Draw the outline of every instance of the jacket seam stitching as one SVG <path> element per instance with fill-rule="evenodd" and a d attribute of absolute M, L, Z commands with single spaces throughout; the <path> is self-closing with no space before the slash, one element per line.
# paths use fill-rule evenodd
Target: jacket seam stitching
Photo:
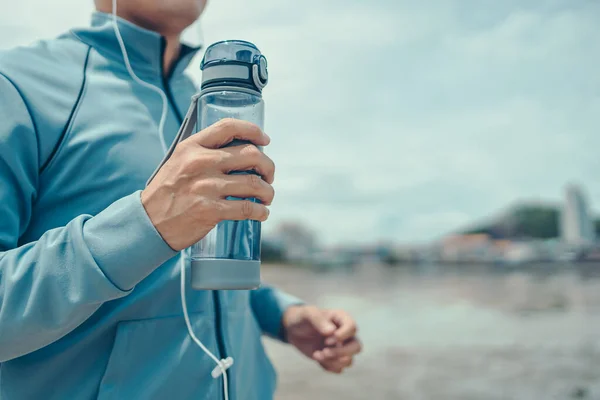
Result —
<path fill-rule="evenodd" d="M 73 122 L 83 100 L 87 81 L 87 72 L 91 50 L 91 46 L 88 45 L 83 67 L 83 74 L 82 81 L 77 98 L 72 108 L 69 116 L 64 126 L 60 136 L 51 153 L 40 169 L 40 175 L 52 165 L 56 159 L 60 151 L 64 147 L 64 143 L 71 133 Z"/>
<path fill-rule="evenodd" d="M 38 164 L 39 162 L 39 156 L 41 148 L 40 146 L 39 135 L 37 127 L 32 113 L 31 108 L 26 99 L 24 95 L 20 89 L 13 80 L 6 75 L 0 71 L 0 76 L 4 78 L 8 82 L 9 82 L 19 95 L 24 106 L 27 111 L 29 119 L 32 125 L 36 142 L 38 154 Z"/>

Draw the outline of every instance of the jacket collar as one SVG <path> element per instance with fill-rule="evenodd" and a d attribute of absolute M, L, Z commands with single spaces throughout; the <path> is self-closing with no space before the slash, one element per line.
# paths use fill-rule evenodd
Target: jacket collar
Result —
<path fill-rule="evenodd" d="M 132 68 L 136 71 L 153 72 L 162 76 L 162 60 L 165 42 L 165 38 L 155 32 L 140 27 L 124 19 L 117 17 L 117 22 Z M 91 26 L 86 28 L 74 29 L 71 32 L 85 43 L 91 46 L 101 54 L 120 63 L 124 62 L 120 46 L 114 30 L 112 15 L 95 11 L 92 15 Z M 183 73 L 200 48 L 182 44 L 180 55 L 173 67 L 172 76 Z"/>

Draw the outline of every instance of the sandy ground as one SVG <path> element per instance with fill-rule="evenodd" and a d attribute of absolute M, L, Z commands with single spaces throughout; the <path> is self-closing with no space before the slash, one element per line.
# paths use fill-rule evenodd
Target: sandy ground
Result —
<path fill-rule="evenodd" d="M 278 400 L 383 399 L 430 399 L 467 400 L 600 399 L 600 278 L 570 270 L 537 273 L 509 272 L 500 274 L 474 270 L 467 272 L 432 271 L 418 274 L 404 270 L 393 271 L 377 266 L 364 266 L 353 274 L 323 274 L 266 265 L 263 269 L 263 279 L 307 300 L 326 307 L 344 308 L 356 315 L 365 349 L 352 369 L 341 376 L 330 375 L 289 347 L 268 340 L 267 347 L 279 374 Z"/>

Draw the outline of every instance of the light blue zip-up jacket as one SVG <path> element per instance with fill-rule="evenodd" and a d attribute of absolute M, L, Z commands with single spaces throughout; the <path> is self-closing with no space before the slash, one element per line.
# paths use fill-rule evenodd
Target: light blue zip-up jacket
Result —
<path fill-rule="evenodd" d="M 210 377 L 214 364 L 188 336 L 180 305 L 178 255 L 162 239 L 145 213 L 139 194 L 163 155 L 157 131 L 161 108 L 160 96 L 132 81 L 126 70 L 109 15 L 95 13 L 90 28 L 76 29 L 58 38 L 0 53 L 0 400 L 45 399 L 219 399 L 223 397 L 222 380 Z M 233 356 L 235 362 L 229 371 L 229 390 L 231 400 L 271 400 L 275 387 L 275 373 L 261 342 L 262 333 L 281 339 L 281 313 L 298 299 L 266 286 L 254 291 L 187 291 L 187 302 L 195 334 L 219 357 Z M 170 77 L 162 79 L 163 37 L 122 20 L 118 23 L 134 70 L 140 78 L 165 90 L 170 103 L 165 132 L 167 144 L 173 140 L 196 87 L 183 73 L 196 51 L 186 46 Z"/>

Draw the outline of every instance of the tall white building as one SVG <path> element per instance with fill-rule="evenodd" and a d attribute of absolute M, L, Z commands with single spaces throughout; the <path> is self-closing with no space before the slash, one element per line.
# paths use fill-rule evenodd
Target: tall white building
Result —
<path fill-rule="evenodd" d="M 566 188 L 565 199 L 561 213 L 560 228 L 562 242 L 568 247 L 574 250 L 579 249 L 583 249 L 592 245 L 595 241 L 595 229 L 593 220 L 588 209 L 586 200 L 581 188 L 575 185 L 568 185 Z"/>

